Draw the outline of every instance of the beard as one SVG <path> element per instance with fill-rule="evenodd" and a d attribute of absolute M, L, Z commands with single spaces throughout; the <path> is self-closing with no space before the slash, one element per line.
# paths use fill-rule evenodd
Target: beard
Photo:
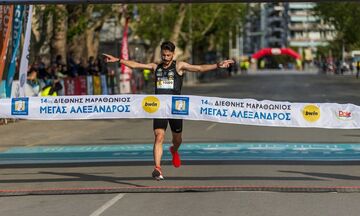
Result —
<path fill-rule="evenodd" d="M 162 62 L 166 64 L 169 64 L 172 60 L 173 59 L 168 60 L 164 59 L 162 59 Z"/>

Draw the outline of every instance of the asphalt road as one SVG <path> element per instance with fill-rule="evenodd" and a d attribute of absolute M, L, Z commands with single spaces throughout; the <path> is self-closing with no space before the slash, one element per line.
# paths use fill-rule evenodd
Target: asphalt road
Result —
<path fill-rule="evenodd" d="M 252 187 L 301 187 L 305 188 L 318 187 L 356 188 L 353 192 L 357 192 L 359 188 L 360 171 L 358 163 L 349 164 L 345 163 L 327 164 L 292 162 L 271 163 L 266 161 L 256 162 L 225 163 L 217 162 L 188 163 L 184 160 L 184 166 L 179 169 L 172 168 L 169 161 L 165 161 L 163 168 L 167 179 L 163 182 L 157 182 L 149 178 L 152 168 L 150 163 L 132 163 L 124 164 L 112 163 L 59 165 L 55 164 L 47 166 L 31 165 L 17 166 L 2 166 L 0 170 L 0 182 L 1 192 L 57 189 L 143 187 L 183 187 L 196 186 L 227 187 L 231 186 Z M 110 194 L 100 193 L 76 195 L 26 196 L 0 197 L 0 215 L 7 215 L 134 215 L 293 215 L 359 215 L 358 193 L 287 193 L 246 191 L 239 192 L 223 191 L 204 193 L 161 193 L 160 189 L 154 193 L 130 193 L 114 191 Z M 184 87 L 183 94 L 201 95 L 234 98 L 251 98 L 259 100 L 269 100 L 299 102 L 327 102 L 360 104 L 360 81 L 351 76 L 321 76 L 314 74 L 259 74 L 245 75 Z M 0 150 L 5 151 L 10 148 L 17 147 L 92 145 L 145 144 L 153 142 L 152 122 L 148 120 L 47 121 L 21 121 L 0 127 Z M 214 143 L 245 142 L 263 142 L 276 143 L 289 142 L 312 143 L 359 143 L 360 131 L 354 130 L 280 128 L 222 124 L 208 122 L 185 121 L 184 144 L 202 142 Z M 170 143 L 169 132 L 165 142 Z"/>

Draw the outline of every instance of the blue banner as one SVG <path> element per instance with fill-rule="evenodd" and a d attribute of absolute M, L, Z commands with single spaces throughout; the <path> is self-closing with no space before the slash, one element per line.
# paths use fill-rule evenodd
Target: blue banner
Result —
<path fill-rule="evenodd" d="M 22 28 L 23 17 L 25 6 L 23 5 L 16 5 L 14 9 L 13 23 L 12 36 L 12 54 L 6 81 L 6 96 L 9 97 L 11 96 L 11 90 L 16 68 L 17 52 L 19 48 L 21 38 Z"/>

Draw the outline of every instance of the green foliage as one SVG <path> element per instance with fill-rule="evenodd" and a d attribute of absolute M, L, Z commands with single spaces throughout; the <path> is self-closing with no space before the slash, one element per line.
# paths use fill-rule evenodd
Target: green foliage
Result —
<path fill-rule="evenodd" d="M 185 49 L 191 40 L 194 48 L 199 47 L 204 49 L 210 47 L 213 49 L 219 46 L 226 54 L 227 50 L 229 33 L 231 29 L 235 33 L 235 25 L 240 28 L 245 12 L 246 4 L 238 3 L 227 4 L 186 4 L 186 15 L 181 27 L 180 39 L 177 41 L 180 48 Z M 119 19 L 123 14 L 121 10 L 115 11 L 115 7 L 120 5 L 100 4 L 69 4 L 64 7 L 64 11 L 59 11 L 57 5 L 49 5 L 41 6 L 41 10 L 37 10 L 37 14 L 41 23 L 51 17 L 55 18 L 53 24 L 56 29 L 57 21 L 66 19 L 67 28 L 66 31 L 67 44 L 71 44 L 75 37 L 85 34 L 86 30 L 93 29 L 93 31 L 97 31 L 101 29 L 102 24 L 98 25 L 100 20 L 104 21 L 107 18 L 114 17 Z M 137 4 L 139 19 L 138 21 L 134 20 L 130 23 L 131 29 L 142 39 L 150 42 L 150 46 L 153 50 L 162 40 L 169 40 L 173 34 L 173 30 L 179 14 L 181 4 Z M 127 16 L 131 17 L 134 5 L 127 5 Z"/>
<path fill-rule="evenodd" d="M 45 25 L 46 25 L 46 21 L 51 17 L 57 22 L 59 22 L 65 19 L 67 19 L 68 14 L 67 11 L 61 10 L 58 9 L 60 8 L 56 6 L 58 5 L 45 5 L 47 6 L 41 5 L 36 5 L 35 8 L 35 12 L 36 10 L 35 16 L 37 17 L 38 23 L 39 21 L 41 25 L 38 26 L 41 27 Z M 55 25 L 54 27 L 56 28 L 57 26 Z"/>
<path fill-rule="evenodd" d="M 36 14 L 39 18 L 39 21 L 43 22 L 47 20 L 52 16 L 56 22 L 64 21 L 65 18 L 68 23 L 67 37 L 69 41 L 75 36 L 84 33 L 85 29 L 89 27 L 95 20 L 99 19 L 106 14 L 111 12 L 111 6 L 113 5 L 106 4 L 90 5 L 86 4 L 80 5 L 82 4 L 68 4 L 65 11 L 59 11 L 59 7 L 56 5 L 44 5 L 46 6 L 40 5 L 36 6 Z M 93 7 L 92 14 L 89 14 L 87 9 L 89 6 Z M 54 27 L 57 27 L 56 23 L 54 23 Z M 93 14 L 97 14 L 94 18 Z"/>
<path fill-rule="evenodd" d="M 210 36 L 215 36 L 215 43 L 227 41 L 230 28 L 235 30 L 235 26 L 243 20 L 245 8 L 246 4 L 188 4 L 187 7 L 186 17 L 182 27 L 182 36 L 179 45 L 183 48 L 192 39 L 193 43 L 197 43 L 205 45 L 209 44 Z M 176 20 L 179 8 L 179 4 L 138 4 L 138 10 L 141 20 L 134 25 L 134 30 L 141 38 L 149 40 L 153 44 L 158 44 L 162 39 L 166 40 L 170 38 L 174 24 Z M 192 29 L 192 35 L 189 34 Z"/>
<path fill-rule="evenodd" d="M 334 46 L 341 47 L 342 42 L 344 42 L 348 49 L 352 49 L 356 47 L 360 47 L 360 27 L 359 23 L 360 19 L 360 4 L 355 2 L 341 2 L 333 3 L 318 3 L 314 10 L 316 14 L 324 19 L 326 23 L 328 23 L 334 26 L 338 33 L 337 37 L 332 45 Z"/>
<path fill-rule="evenodd" d="M 68 21 L 68 25 L 67 38 L 70 42 L 76 35 L 78 35 L 82 32 L 84 32 L 87 26 L 87 16 L 85 12 L 85 6 L 83 5 L 68 5 L 67 8 L 67 10 L 69 14 Z"/>
<path fill-rule="evenodd" d="M 83 4 L 75 4 L 73 5 L 71 4 L 66 7 L 68 14 L 68 27 L 67 36 L 68 40 L 72 40 L 74 36 L 80 35 L 84 33 L 86 29 L 90 28 L 97 20 L 100 20 L 105 16 L 112 12 L 112 5 L 108 4 L 99 4 L 95 5 Z"/>
<path fill-rule="evenodd" d="M 157 44 L 163 39 L 169 39 L 174 25 L 179 5 L 175 4 L 139 4 L 138 7 L 138 12 L 140 17 L 140 21 L 139 21 L 134 25 L 134 29 L 137 35 L 139 35 L 141 39 L 149 40 L 151 44 Z"/>

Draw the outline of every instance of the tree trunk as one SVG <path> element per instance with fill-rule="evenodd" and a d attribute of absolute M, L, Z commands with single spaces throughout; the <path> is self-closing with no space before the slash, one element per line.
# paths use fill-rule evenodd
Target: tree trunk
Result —
<path fill-rule="evenodd" d="M 86 61 L 87 59 L 86 50 L 86 41 L 85 34 L 77 34 L 73 35 L 69 34 L 71 35 L 69 38 L 68 45 L 67 43 L 69 53 L 73 53 L 73 57 L 77 60 L 78 60 L 82 59 Z M 69 15 L 68 20 L 68 25 L 74 27 L 72 28 L 76 28 L 80 19 L 80 17 L 83 13 L 84 12 L 83 7 L 85 6 L 81 5 L 68 5 L 67 10 Z"/>
<path fill-rule="evenodd" d="M 42 20 L 42 14 L 41 16 L 40 12 L 44 6 L 35 6 L 34 9 L 34 14 L 32 20 L 32 36 L 33 34 L 32 40 L 30 44 L 32 52 L 39 56 L 41 48 L 44 43 L 41 43 L 41 38 L 42 40 L 41 33 L 41 32 L 45 30 L 46 31 L 40 23 L 41 18 Z M 31 56 L 30 62 L 33 62 L 36 56 Z"/>
<path fill-rule="evenodd" d="M 103 25 L 107 19 L 111 17 L 112 13 L 109 13 L 105 14 L 101 17 L 96 18 L 96 20 L 91 20 L 91 25 L 87 28 L 85 36 L 86 38 L 86 43 L 87 57 L 94 56 L 95 58 L 98 54 L 100 39 L 100 32 L 102 28 Z M 93 11 L 93 4 L 92 6 L 88 6 L 86 11 L 86 15 L 90 21 Z"/>
<path fill-rule="evenodd" d="M 177 46 L 178 44 L 181 31 L 181 30 L 186 13 L 186 4 L 182 3 L 183 4 L 180 4 L 178 15 L 175 23 L 173 29 L 170 39 L 175 45 L 177 47 L 175 53 L 175 58 L 177 58 L 182 55 L 183 55 L 183 50 L 182 50 Z"/>
<path fill-rule="evenodd" d="M 68 11 L 72 15 L 69 19 L 69 25 L 76 26 L 79 24 L 79 17 L 82 16 L 87 21 L 87 25 L 85 29 L 79 34 L 73 35 L 71 41 L 69 41 L 69 50 L 74 53 L 75 59 L 82 59 L 86 61 L 90 56 L 96 57 L 98 54 L 99 45 L 100 41 L 100 32 L 103 25 L 107 19 L 114 15 L 111 13 L 105 13 L 99 17 L 93 18 L 94 9 L 94 5 L 79 5 L 77 6 L 69 6 Z M 119 6 L 114 6 L 112 11 L 119 11 Z"/>
<path fill-rule="evenodd" d="M 86 51 L 85 55 L 83 57 L 87 59 L 91 56 L 94 57 L 96 56 L 97 50 L 95 50 L 98 46 L 98 40 L 96 45 L 93 43 L 95 43 L 94 38 L 95 37 L 95 33 L 94 31 L 96 27 L 92 26 L 88 26 L 86 29 L 85 34 L 85 47 L 84 47 Z M 94 5 L 87 5 L 85 12 L 86 13 L 85 16 L 88 21 L 89 22 L 90 22 L 94 7 Z"/>
<path fill-rule="evenodd" d="M 77 35 L 73 37 L 72 41 L 68 44 L 69 51 L 74 53 L 73 54 L 73 55 L 76 60 L 82 59 L 86 61 L 87 60 L 86 43 L 86 39 L 85 34 L 80 34 L 82 35 Z"/>
<path fill-rule="evenodd" d="M 41 18 L 40 13 L 41 7 L 45 7 L 43 6 L 35 6 L 34 9 L 34 11 L 32 19 L 32 33 L 34 37 L 35 41 L 35 43 L 38 43 L 40 41 L 41 37 L 41 29 L 40 20 Z"/>
<path fill-rule="evenodd" d="M 191 44 L 189 43 L 187 43 L 185 49 L 182 54 L 183 55 L 178 56 L 177 60 L 182 61 L 186 61 L 190 59 L 191 55 Z"/>
<path fill-rule="evenodd" d="M 95 57 L 97 55 L 99 43 L 99 37 L 98 33 L 97 33 L 91 28 L 90 28 L 86 30 L 85 39 L 86 37 L 86 42 L 87 58 L 91 56 Z"/>
<path fill-rule="evenodd" d="M 53 27 L 53 36 L 51 42 L 51 54 L 52 58 L 56 57 L 57 55 L 61 55 L 63 60 L 66 59 L 66 43 L 67 39 L 66 35 L 67 29 L 67 18 L 65 14 L 66 14 L 66 6 L 64 5 L 56 5 L 56 13 L 55 11 L 53 22 L 54 20 Z"/>

